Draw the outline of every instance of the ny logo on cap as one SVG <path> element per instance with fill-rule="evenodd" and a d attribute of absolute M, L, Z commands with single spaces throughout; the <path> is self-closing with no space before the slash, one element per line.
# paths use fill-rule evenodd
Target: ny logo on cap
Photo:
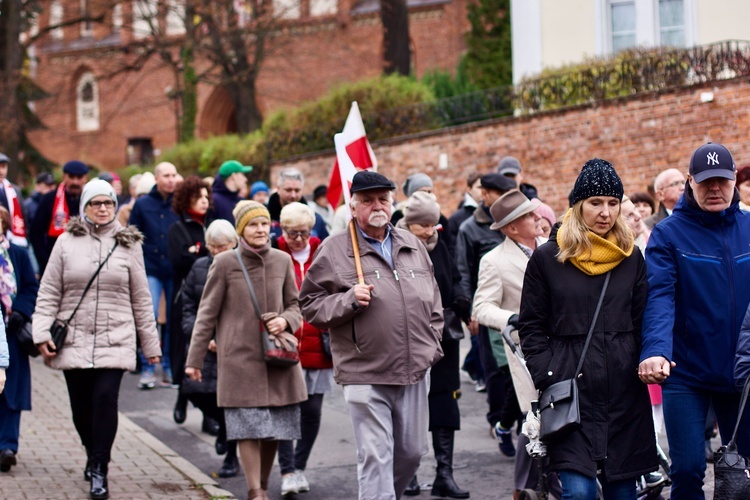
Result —
<path fill-rule="evenodd" d="M 707 157 L 708 165 L 719 165 L 718 153 L 716 152 L 708 152 Z"/>

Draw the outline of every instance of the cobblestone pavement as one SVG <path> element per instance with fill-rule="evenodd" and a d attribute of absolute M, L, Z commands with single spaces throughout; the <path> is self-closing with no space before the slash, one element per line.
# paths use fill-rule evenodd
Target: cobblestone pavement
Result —
<path fill-rule="evenodd" d="M 40 359 L 32 359 L 31 363 L 32 377 L 32 411 L 22 413 L 18 465 L 11 468 L 10 472 L 0 474 L 0 499 L 87 499 L 89 484 L 82 478 L 86 455 L 73 425 L 66 386 L 62 372 L 46 368 Z M 232 497 L 230 493 L 220 489 L 216 482 L 120 413 L 118 433 L 114 445 L 109 471 L 110 497 L 114 499 L 160 499 L 165 498 L 200 499 Z"/>

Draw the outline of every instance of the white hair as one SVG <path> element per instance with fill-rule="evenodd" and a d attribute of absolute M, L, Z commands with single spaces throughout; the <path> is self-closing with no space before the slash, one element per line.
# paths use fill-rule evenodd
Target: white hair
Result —
<path fill-rule="evenodd" d="M 278 175 L 277 186 L 282 187 L 285 180 L 295 180 L 300 182 L 304 184 L 304 175 L 297 169 L 293 168 L 289 168 L 281 171 Z"/>
<path fill-rule="evenodd" d="M 654 183 L 654 190 L 658 191 L 664 187 L 663 185 L 666 178 L 672 174 L 678 174 L 683 177 L 684 177 L 683 173 L 679 170 L 675 168 L 670 168 L 659 173 L 656 177 Z"/>
<path fill-rule="evenodd" d="M 207 244 L 219 244 L 219 245 L 231 243 L 237 243 L 238 237 L 235 227 L 228 221 L 224 219 L 219 219 L 212 222 L 208 227 L 205 235 Z"/>
<path fill-rule="evenodd" d="M 293 202 L 284 206 L 281 211 L 279 220 L 280 224 L 283 229 L 294 226 L 305 225 L 311 228 L 315 225 L 316 218 L 313 209 L 307 205 L 299 202 Z"/>

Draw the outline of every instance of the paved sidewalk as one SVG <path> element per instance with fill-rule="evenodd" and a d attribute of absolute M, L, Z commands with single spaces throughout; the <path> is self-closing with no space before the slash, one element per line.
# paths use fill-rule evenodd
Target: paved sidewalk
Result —
<path fill-rule="evenodd" d="M 45 367 L 40 359 L 31 359 L 33 411 L 22 414 L 18 464 L 7 473 L 0 473 L 0 497 L 18 499 L 88 499 L 89 484 L 82 478 L 86 455 L 73 425 L 66 386 L 62 372 Z M 114 446 L 109 471 L 110 499 L 153 499 L 172 498 L 189 499 L 234 498 L 229 492 L 220 489 L 216 482 L 120 413 L 118 431 Z"/>

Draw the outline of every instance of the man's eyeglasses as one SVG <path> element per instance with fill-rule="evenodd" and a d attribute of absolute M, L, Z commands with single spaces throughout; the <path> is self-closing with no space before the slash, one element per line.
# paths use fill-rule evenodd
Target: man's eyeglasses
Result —
<path fill-rule="evenodd" d="M 299 238 L 303 239 L 308 239 L 311 235 L 310 231 L 286 231 L 287 234 L 291 240 L 295 240 Z"/>
<path fill-rule="evenodd" d="M 684 185 L 685 181 L 683 180 L 678 180 L 666 185 L 661 188 L 663 190 L 665 190 L 669 188 L 676 187 Z"/>
<path fill-rule="evenodd" d="M 115 204 L 113 200 L 112 200 L 106 199 L 108 200 L 94 201 L 89 202 L 90 206 L 94 208 L 94 209 L 98 209 L 102 206 L 103 206 L 109 209 L 109 208 L 113 208 Z"/>

